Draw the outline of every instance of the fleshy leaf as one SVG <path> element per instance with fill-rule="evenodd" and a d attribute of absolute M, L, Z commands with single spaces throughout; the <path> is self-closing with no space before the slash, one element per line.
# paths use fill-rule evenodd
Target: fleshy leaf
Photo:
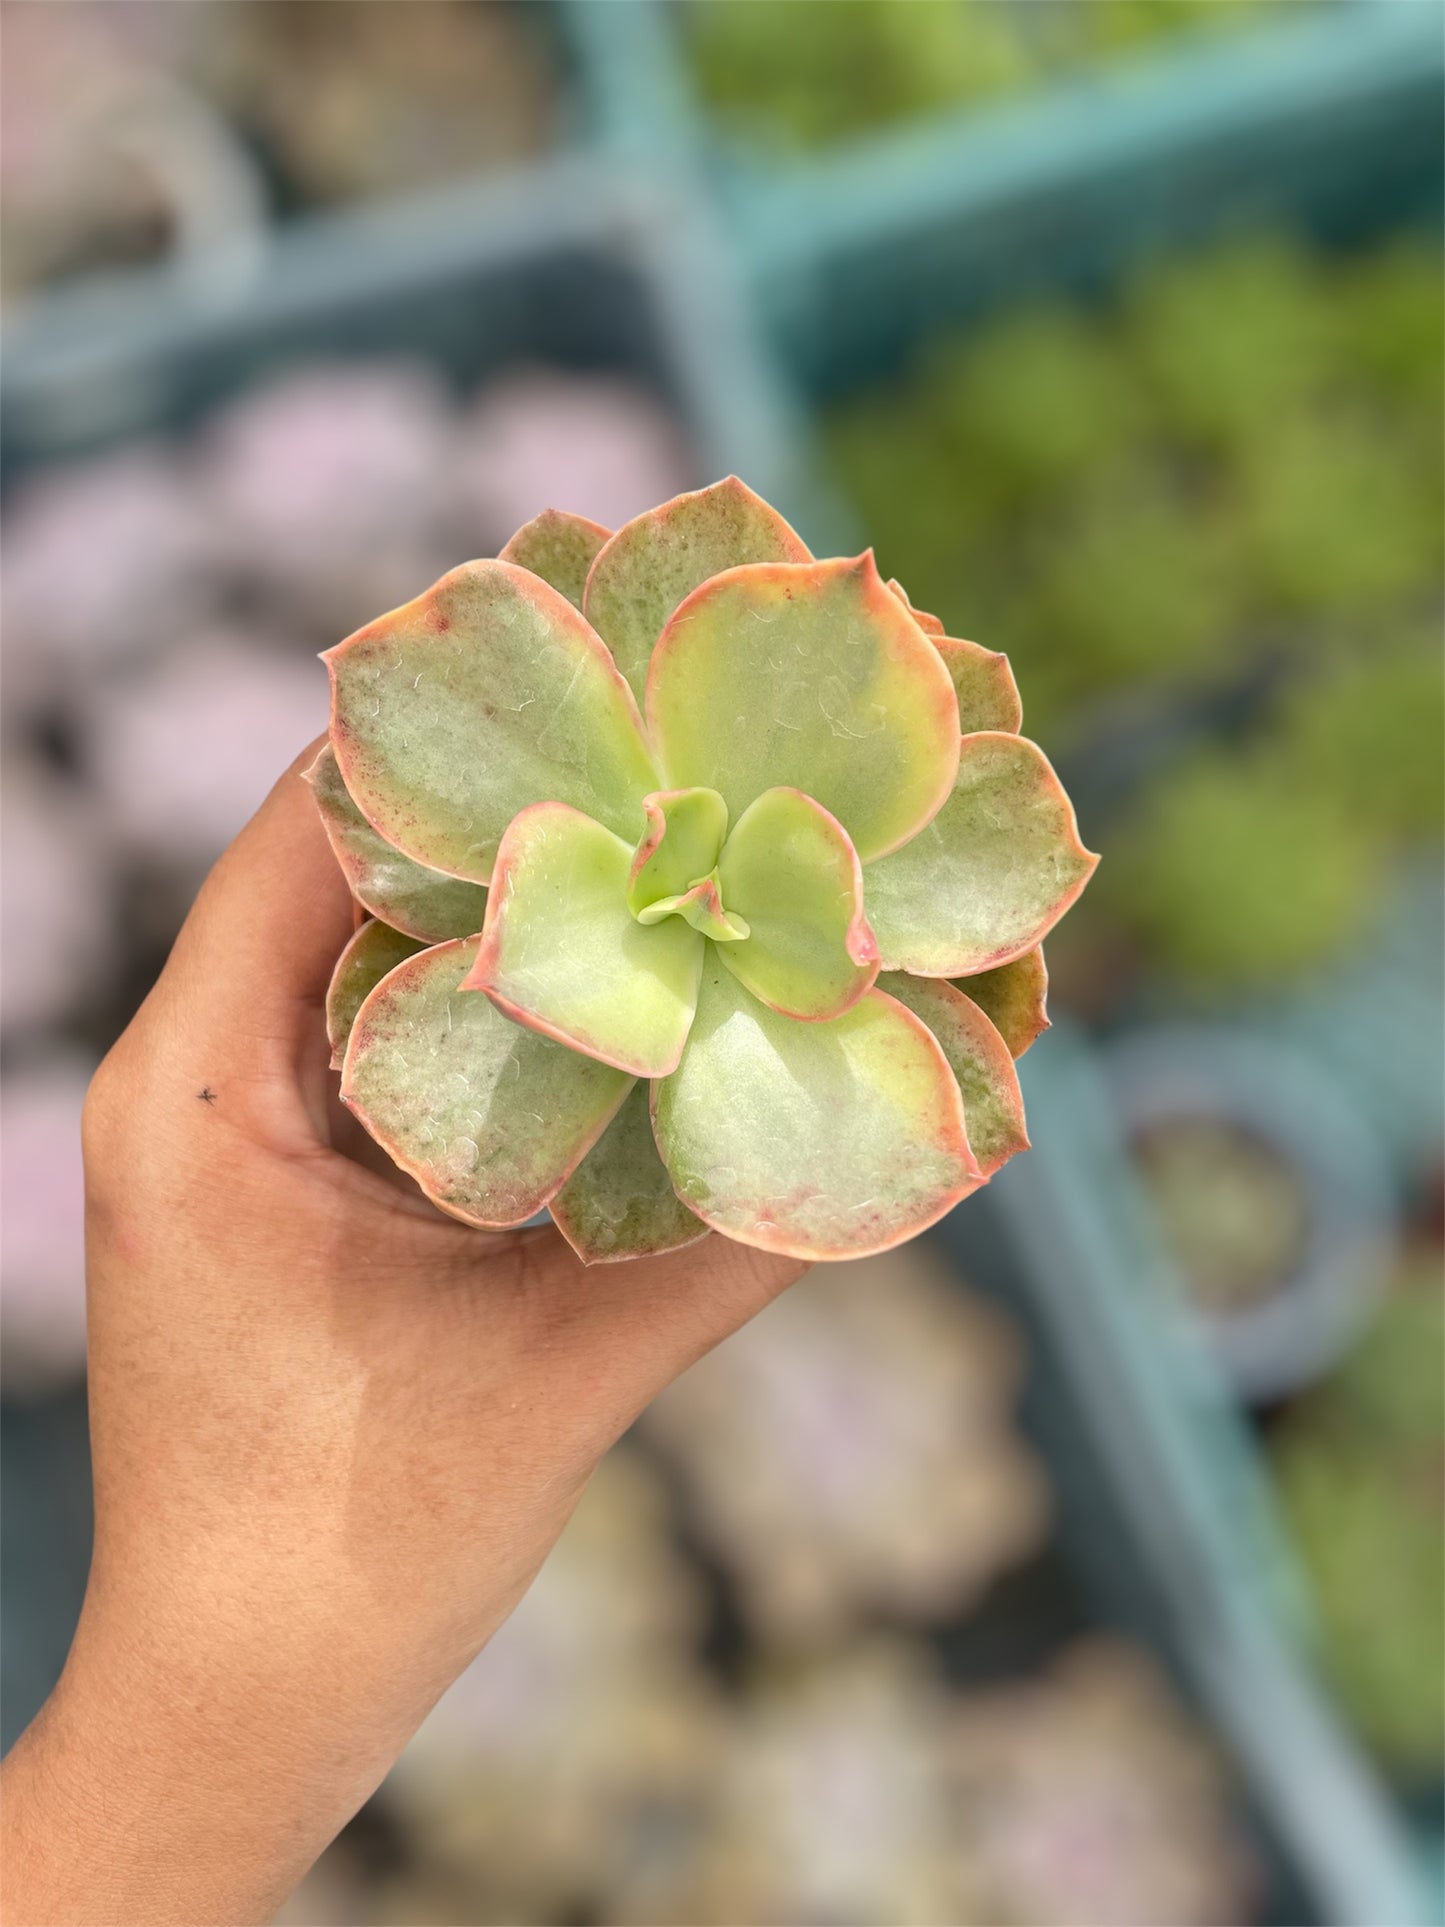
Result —
<path fill-rule="evenodd" d="M 654 793 L 643 800 L 647 827 L 634 855 L 627 886 L 627 903 L 634 915 L 639 915 L 663 898 L 680 897 L 715 869 L 728 826 L 728 811 L 723 799 L 714 790 L 696 788 Z"/>
<path fill-rule="evenodd" d="M 375 1139 L 440 1207 L 461 1219 L 484 1226 L 518 1225 L 544 1206 L 600 1136 L 632 1086 L 626 1074 L 573 1051 L 506 1017 L 486 996 L 461 988 L 481 941 L 473 938 L 429 948 L 396 967 L 366 998 L 353 1023 L 343 1067 L 341 1095 Z"/>
<path fill-rule="evenodd" d="M 355 1015 L 367 996 L 390 970 L 425 947 L 421 942 L 374 919 L 369 919 L 356 930 L 339 956 L 326 997 L 326 1026 L 332 1053 L 331 1068 L 340 1068 Z"/>
<path fill-rule="evenodd" d="M 938 649 L 952 678 L 958 700 L 962 733 L 966 734 L 987 730 L 1001 730 L 1016 734 L 1022 724 L 1022 703 L 1007 656 L 969 641 L 948 637 L 938 616 L 914 608 L 900 582 L 891 578 L 887 585 Z"/>
<path fill-rule="evenodd" d="M 329 742 L 304 774 L 317 802 L 324 828 L 353 895 L 374 918 L 427 944 L 478 933 L 484 920 L 487 897 L 485 887 L 426 868 L 388 843 L 366 820 L 347 790 Z"/>
<path fill-rule="evenodd" d="M 961 726 L 965 735 L 985 731 L 1019 732 L 1022 722 L 1022 703 L 1007 655 L 968 641 L 940 635 L 934 642 L 952 679 L 958 700 Z"/>
<path fill-rule="evenodd" d="M 710 487 L 682 495 L 624 525 L 599 552 L 588 579 L 583 606 L 589 621 L 606 643 L 641 704 L 651 655 L 665 623 L 686 596 L 711 577 L 743 563 L 810 561 L 809 550 L 782 517 L 734 475 Z"/>
<path fill-rule="evenodd" d="M 541 577 L 562 594 L 580 611 L 588 573 L 595 556 L 610 537 L 611 531 L 587 518 L 557 509 L 545 509 L 512 536 L 499 553 L 498 559 L 518 565 Z"/>
<path fill-rule="evenodd" d="M 637 920 L 645 926 L 654 924 L 666 917 L 680 916 L 699 933 L 715 942 L 734 943 L 747 939 L 750 934 L 748 923 L 724 910 L 716 873 L 702 879 L 689 891 L 680 895 L 659 899 L 637 913 Z"/>
<path fill-rule="evenodd" d="M 955 986 L 981 1008 L 1005 1040 L 1014 1058 L 1020 1058 L 1051 1024 L 1046 1012 L 1048 977 L 1042 947 L 1035 947 L 1006 965 L 958 980 Z"/>
<path fill-rule="evenodd" d="M 958 762 L 957 699 L 939 653 L 882 581 L 870 553 L 853 560 L 748 566 L 718 576 L 694 592 L 671 617 L 653 655 L 647 690 L 647 716 L 670 783 L 716 788 L 735 819 L 766 789 L 794 786 L 817 800 L 841 822 L 864 863 L 907 842 L 948 798 Z"/>
<path fill-rule="evenodd" d="M 678 1072 L 653 1087 L 654 1122 L 658 1145 L 680 1198 L 706 1222 L 740 1242 L 809 1259 L 843 1259 L 888 1249 L 924 1229 L 976 1186 L 980 1175 L 967 1141 L 960 1090 L 939 1045 L 922 1023 L 896 1001 L 872 989 L 849 1012 L 827 1023 L 800 1024 L 773 1012 L 752 997 L 710 948 L 705 965 L 697 1015 Z"/>
<path fill-rule="evenodd" d="M 1000 732 L 979 732 L 964 738 L 953 792 L 944 807 L 913 842 L 866 870 L 866 910 L 877 938 L 884 967 L 935 977 L 969 976 L 1013 960 L 1035 946 L 1078 897 L 1099 860 L 1081 845 L 1072 805 L 1044 755 L 1030 740 Z"/>
<path fill-rule="evenodd" d="M 598 638 L 562 594 L 523 568 L 501 560 L 470 562 L 446 575 L 424 595 L 379 619 L 323 655 L 332 677 L 332 743 L 345 785 L 373 827 L 420 864 L 486 884 L 502 834 L 518 811 L 544 799 L 569 803 L 634 844 L 643 830 L 642 797 L 658 788 L 631 693 Z"/>
<path fill-rule="evenodd" d="M 678 1063 L 695 1005 L 703 940 L 679 917 L 646 928 L 629 913 L 624 894 L 633 851 L 601 825 L 563 803 L 539 803 L 517 814 L 501 842 L 480 948 L 465 988 L 486 992 L 508 1015 L 578 1050 L 636 1076 L 664 1076 Z"/>
<path fill-rule="evenodd" d="M 560 1231 L 585 1264 L 623 1260 L 677 1250 L 706 1236 L 708 1228 L 678 1199 L 655 1145 L 649 1114 L 647 1086 L 636 1084 L 601 1138 L 550 1203 L 551 1214 Z"/>
<path fill-rule="evenodd" d="M 863 878 L 857 855 L 841 825 L 820 805 L 797 789 L 775 788 L 756 799 L 736 822 L 717 867 L 722 899 L 729 913 L 742 919 L 749 933 L 747 941 L 726 946 L 721 959 L 752 993 L 782 1015 L 814 1020 L 836 1017 L 857 1003 L 878 973 L 878 949 L 863 912 Z"/>
<path fill-rule="evenodd" d="M 887 586 L 909 611 L 917 625 L 932 638 L 942 638 L 945 633 L 944 623 L 935 615 L 915 608 L 902 585 L 896 578 L 889 578 Z"/>
<path fill-rule="evenodd" d="M 1029 1148 L 1022 1097 L 1012 1055 L 1004 1039 L 978 1006 L 947 982 L 887 972 L 879 980 L 879 988 L 903 1003 L 928 1026 L 945 1053 L 962 1093 L 968 1139 L 984 1177 L 990 1177 L 1012 1156 Z"/>

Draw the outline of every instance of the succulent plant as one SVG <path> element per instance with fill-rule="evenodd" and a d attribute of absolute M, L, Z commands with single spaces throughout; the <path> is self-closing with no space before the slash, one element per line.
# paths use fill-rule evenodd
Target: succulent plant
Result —
<path fill-rule="evenodd" d="M 1044 755 L 1018 732 L 1022 713 L 1006 658 L 945 634 L 864 556 L 816 561 L 779 514 L 734 478 L 639 516 L 616 531 L 552 510 L 523 527 L 495 560 L 473 561 L 325 653 L 332 680 L 331 736 L 310 774 L 326 826 L 358 902 L 416 952 L 372 931 L 353 939 L 339 965 L 328 1014 L 344 1102 L 441 1208 L 478 1226 L 518 1225 L 545 1205 L 584 1261 L 672 1249 L 714 1228 L 744 1243 L 810 1258 L 852 1257 L 896 1245 L 937 1219 L 1027 1144 L 1014 1058 L 1043 1024 L 1039 942 L 1084 888 L 1097 860 L 1080 845 L 1072 808 Z M 986 975 L 982 1004 L 958 986 Z"/>

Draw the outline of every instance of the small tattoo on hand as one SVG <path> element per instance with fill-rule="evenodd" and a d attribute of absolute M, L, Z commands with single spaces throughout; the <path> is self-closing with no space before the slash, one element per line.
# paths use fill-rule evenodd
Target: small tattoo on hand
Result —
<path fill-rule="evenodd" d="M 198 1100 L 209 1105 L 215 1103 L 217 1094 L 207 1085 L 197 1094 Z"/>

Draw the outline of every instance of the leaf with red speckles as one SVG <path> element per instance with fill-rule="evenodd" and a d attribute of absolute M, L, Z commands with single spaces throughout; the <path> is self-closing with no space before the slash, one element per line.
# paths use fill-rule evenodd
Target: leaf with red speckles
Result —
<path fill-rule="evenodd" d="M 498 853 L 486 924 L 467 988 L 486 992 L 510 1017 L 636 1076 L 665 1076 L 678 1062 L 694 1007 L 704 939 L 681 918 L 671 917 L 646 927 L 627 908 L 626 887 L 634 853 L 624 842 L 581 813 L 562 804 L 543 802 L 519 813 L 506 832 Z"/>
<path fill-rule="evenodd" d="M 705 489 L 682 495 L 635 518 L 612 536 L 597 556 L 588 579 L 583 606 L 589 621 L 608 645 L 641 704 L 650 658 L 666 621 L 686 596 L 708 579 L 740 564 L 762 562 L 804 562 L 811 559 L 808 549 L 782 517 L 734 475 Z"/>
<path fill-rule="evenodd" d="M 842 1017 L 805 1025 L 778 1015 L 752 997 L 712 949 L 706 960 L 696 1016 L 678 1071 L 653 1087 L 657 1143 L 679 1196 L 705 1222 L 739 1242 L 808 1259 L 844 1259 L 890 1248 L 926 1228 L 977 1185 L 981 1176 L 967 1139 L 960 1089 L 940 1046 L 927 1027 L 896 1001 L 873 988 Z"/>
<path fill-rule="evenodd" d="M 586 517 L 555 509 L 546 509 L 516 532 L 498 554 L 500 560 L 516 564 L 541 577 L 581 611 L 586 581 L 593 561 L 612 532 Z"/>
<path fill-rule="evenodd" d="M 923 976 L 960 977 L 995 968 L 1034 948 L 1080 894 L 1099 860 L 1080 843 L 1073 808 L 1045 756 L 1030 740 L 1000 732 L 980 732 L 964 738 L 952 795 L 924 831 L 901 849 L 868 868 L 865 874 L 866 906 L 886 969 L 903 969 Z"/>
<path fill-rule="evenodd" d="M 332 1052 L 331 1067 L 339 1070 L 356 1012 L 376 985 L 396 966 L 427 946 L 375 919 L 369 919 L 356 930 L 339 957 L 326 997 L 326 1026 Z"/>
<path fill-rule="evenodd" d="M 1046 1012 L 1048 977 L 1042 947 L 1035 947 L 1004 966 L 957 980 L 955 986 L 981 1008 L 1006 1041 L 1014 1058 L 1020 1058 L 1051 1024 Z"/>
<path fill-rule="evenodd" d="M 747 928 L 745 940 L 724 945 L 718 955 L 752 993 L 782 1015 L 814 1021 L 836 1017 L 859 1001 L 878 973 L 878 950 L 863 912 L 863 876 L 856 852 L 839 822 L 801 790 L 781 788 L 764 792 L 741 816 L 724 845 L 717 872 L 723 907 Z"/>
<path fill-rule="evenodd" d="M 636 1084 L 602 1137 L 550 1203 L 551 1214 L 560 1231 L 584 1263 L 591 1264 L 658 1255 L 684 1247 L 706 1236 L 709 1230 L 678 1198 L 657 1150 L 650 1121 L 647 1086 Z"/>
<path fill-rule="evenodd" d="M 429 948 L 396 966 L 364 1000 L 353 1021 L 343 1066 L 340 1094 L 374 1138 L 438 1206 L 469 1223 L 497 1227 L 521 1224 L 549 1201 L 604 1131 L 632 1086 L 628 1075 L 569 1049 L 504 1016 L 485 995 L 461 988 L 480 943 L 474 938 Z"/>
<path fill-rule="evenodd" d="M 698 588 L 672 615 L 654 653 L 647 688 L 647 717 L 668 782 L 717 789 L 735 820 L 763 791 L 783 785 L 804 791 L 839 820 L 865 863 L 908 841 L 948 799 L 958 759 L 958 707 L 952 682 L 937 651 L 879 577 L 871 553 L 852 560 L 749 566 L 728 571 Z"/>
<path fill-rule="evenodd" d="M 944 1051 L 962 1092 L 968 1139 L 984 1177 L 991 1177 L 1009 1158 L 1029 1148 L 1022 1095 L 1009 1046 L 977 1005 L 945 981 L 892 972 L 880 976 L 878 987 L 907 1006 L 926 1024 Z"/>
<path fill-rule="evenodd" d="M 426 868 L 389 844 L 361 813 L 344 785 L 333 753 L 328 742 L 304 775 L 316 799 L 326 833 L 354 897 L 373 917 L 427 944 L 474 934 L 482 928 L 488 894 L 484 887 Z"/>
<path fill-rule="evenodd" d="M 565 597 L 529 571 L 499 560 L 468 563 L 444 577 L 424 595 L 370 624 L 324 655 L 332 677 L 332 743 L 343 782 L 368 821 L 392 844 L 426 867 L 487 884 L 501 835 L 518 811 L 540 801 L 567 802 L 634 844 L 643 829 L 642 798 L 658 788 L 633 697 L 601 642 Z"/>
<path fill-rule="evenodd" d="M 1022 723 L 1022 703 L 1007 655 L 965 640 L 943 636 L 934 641 L 954 684 L 959 706 L 961 728 L 965 735 L 986 731 L 1018 732 Z"/>

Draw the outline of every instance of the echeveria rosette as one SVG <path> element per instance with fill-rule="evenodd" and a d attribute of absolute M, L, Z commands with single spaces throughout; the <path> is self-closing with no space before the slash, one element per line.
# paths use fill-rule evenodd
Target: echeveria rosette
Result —
<path fill-rule="evenodd" d="M 734 478 L 641 515 L 616 533 L 555 510 L 525 526 L 494 561 L 470 562 L 327 653 L 333 697 L 331 737 L 310 774 L 323 822 L 366 921 L 340 958 L 326 1014 L 344 1101 L 441 1208 L 481 1227 L 517 1225 L 545 1205 L 585 1262 L 672 1251 L 714 1229 L 744 1243 L 818 1260 L 886 1250 L 927 1227 L 1028 1144 L 1014 1062 L 1047 1025 L 1042 940 L 1093 871 L 1054 771 L 1019 730 L 1022 712 L 1007 658 L 956 638 L 878 575 L 872 556 L 816 561 L 784 520 Z"/>

